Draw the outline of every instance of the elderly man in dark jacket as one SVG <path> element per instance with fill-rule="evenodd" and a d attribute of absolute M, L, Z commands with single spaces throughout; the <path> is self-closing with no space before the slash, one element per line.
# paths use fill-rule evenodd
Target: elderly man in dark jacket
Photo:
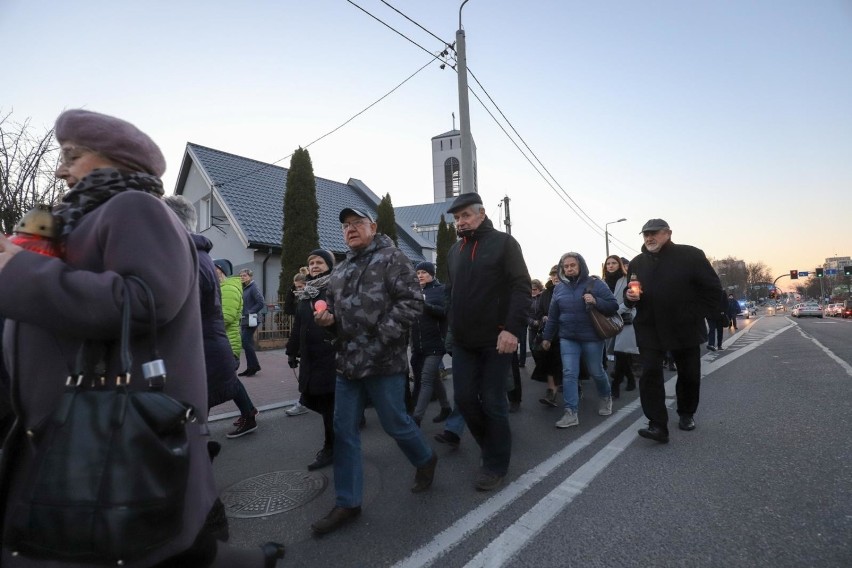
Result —
<path fill-rule="evenodd" d="M 640 396 L 644 414 L 649 419 L 649 427 L 638 430 L 640 436 L 663 443 L 669 441 L 668 422 L 662 367 L 663 359 L 667 350 L 672 352 L 678 371 L 676 390 L 680 429 L 689 431 L 695 429 L 694 414 L 698 408 L 700 387 L 700 346 L 705 339 L 705 318 L 717 312 L 722 289 L 720 281 L 702 250 L 691 246 L 674 244 L 671 240 L 671 229 L 663 219 L 651 219 L 642 228 L 644 243 L 641 253 L 630 262 L 628 288 L 625 294 L 625 305 L 638 307 L 633 323 L 643 367 L 640 383 Z"/>
<path fill-rule="evenodd" d="M 531 282 L 520 246 L 511 235 L 495 230 L 485 213 L 480 196 L 475 193 L 461 194 L 447 211 L 454 216 L 457 231 L 461 239 L 454 244 L 448 254 L 448 288 L 450 324 L 453 337 L 453 373 L 455 402 L 482 451 L 482 465 L 474 487 L 481 491 L 494 490 L 500 485 L 507 472 L 511 454 L 511 435 L 508 417 L 507 382 L 512 357 L 524 335 L 531 302 Z"/>
<path fill-rule="evenodd" d="M 323 534 L 335 530 L 360 515 L 363 493 L 363 472 L 359 427 L 367 397 L 372 401 L 383 428 L 396 442 L 416 470 L 412 492 L 423 492 L 431 486 L 437 461 L 436 455 L 413 420 L 406 412 L 403 395 L 407 378 L 407 332 L 423 308 L 423 297 L 412 264 L 387 236 L 376 234 L 376 224 L 370 214 L 354 208 L 344 208 L 339 215 L 345 241 L 350 250 L 344 260 L 334 268 L 328 283 L 327 306 L 315 306 L 315 322 L 336 334 L 337 358 L 334 422 L 335 443 L 334 462 L 335 506 L 327 516 L 311 525 L 314 533 Z"/>

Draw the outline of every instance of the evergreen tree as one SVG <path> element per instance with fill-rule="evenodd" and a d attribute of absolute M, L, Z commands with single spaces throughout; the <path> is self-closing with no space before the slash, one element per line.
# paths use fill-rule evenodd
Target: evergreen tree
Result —
<path fill-rule="evenodd" d="M 301 266 L 305 264 L 308 254 L 319 247 L 318 228 L 318 205 L 316 195 L 316 183 L 310 156 L 306 149 L 299 148 L 293 154 L 287 176 L 287 182 L 283 207 L 283 233 L 282 238 L 281 269 L 279 280 L 279 296 L 283 298 L 292 286 L 292 279 Z"/>
<path fill-rule="evenodd" d="M 395 214 L 391 200 L 390 194 L 386 194 L 379 203 L 377 214 L 377 232 L 385 235 L 392 239 L 394 245 L 398 245 L 398 239 L 396 227 Z"/>

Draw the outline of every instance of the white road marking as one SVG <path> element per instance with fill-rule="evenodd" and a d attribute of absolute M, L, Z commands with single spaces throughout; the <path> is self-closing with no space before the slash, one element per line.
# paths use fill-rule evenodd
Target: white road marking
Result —
<path fill-rule="evenodd" d="M 588 446 L 619 423 L 640 406 L 638 399 L 618 410 L 609 418 L 537 466 L 529 470 L 501 491 L 445 529 L 424 545 L 396 564 L 393 568 L 411 568 L 431 565 L 515 501 L 581 450 Z M 636 439 L 636 428 L 646 422 L 644 416 L 632 423 L 611 442 L 572 474 L 547 496 L 511 525 L 468 563 L 469 567 L 500 566 L 509 561 L 585 488 L 597 475 Z M 786 331 L 796 324 L 790 324 L 718 360 L 704 363 L 702 377 L 706 376 Z M 677 375 L 666 381 L 667 394 L 673 394 Z M 667 406 L 675 402 L 670 400 Z"/>
<path fill-rule="evenodd" d="M 838 356 L 834 354 L 831 350 L 816 339 L 805 332 L 797 324 L 797 331 L 805 338 L 811 341 L 826 353 L 829 357 L 840 365 L 846 372 L 850 376 L 852 376 L 852 366 Z"/>

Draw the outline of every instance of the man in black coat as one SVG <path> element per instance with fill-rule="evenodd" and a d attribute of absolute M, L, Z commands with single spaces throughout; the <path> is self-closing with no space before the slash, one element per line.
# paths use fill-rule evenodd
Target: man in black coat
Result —
<path fill-rule="evenodd" d="M 485 213 L 480 196 L 476 192 L 459 195 L 447 212 L 453 214 L 460 240 L 453 245 L 447 256 L 448 276 L 449 317 L 453 340 L 453 373 L 455 402 L 482 452 L 482 464 L 475 486 L 480 491 L 494 490 L 500 485 L 508 470 L 511 452 L 511 435 L 508 418 L 507 383 L 512 356 L 517 350 L 519 340 L 523 340 L 531 303 L 531 282 L 519 243 L 508 234 L 495 230 Z"/>
<path fill-rule="evenodd" d="M 638 430 L 640 436 L 663 443 L 669 441 L 668 422 L 662 366 L 663 359 L 667 350 L 672 352 L 678 371 L 676 394 L 680 429 L 689 431 L 695 428 L 694 416 L 699 402 L 700 382 L 700 347 L 706 335 L 705 318 L 717 312 L 722 289 L 719 279 L 702 250 L 691 246 L 674 244 L 671 240 L 672 231 L 663 219 L 651 219 L 642 228 L 644 243 L 641 254 L 635 257 L 630 263 L 628 288 L 625 293 L 625 305 L 638 307 L 633 323 L 643 368 L 640 384 L 640 397 L 644 414 L 649 419 L 649 427 Z"/>

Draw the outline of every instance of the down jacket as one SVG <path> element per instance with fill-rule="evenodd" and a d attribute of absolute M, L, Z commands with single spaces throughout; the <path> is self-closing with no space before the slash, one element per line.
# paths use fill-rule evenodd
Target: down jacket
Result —
<path fill-rule="evenodd" d="M 580 254 L 563 255 L 559 262 L 559 276 L 560 282 L 554 289 L 548 313 L 548 320 L 543 333 L 543 339 L 553 341 L 557 334 L 559 338 L 582 342 L 601 341 L 596 332 L 591 320 L 591 316 L 583 299 L 587 286 L 591 285 L 591 294 L 595 297 L 597 310 L 607 316 L 615 314 L 618 310 L 619 305 L 606 283 L 599 279 L 591 277 L 585 260 Z M 572 280 L 565 276 L 561 267 L 567 256 L 576 256 L 580 266 L 580 275 Z"/>
<path fill-rule="evenodd" d="M 425 285 L 422 289 L 424 300 L 424 311 L 414 322 L 411 329 L 411 348 L 413 353 L 428 355 L 441 355 L 445 353 L 446 320 L 445 299 L 445 287 L 437 279 Z"/>
<path fill-rule="evenodd" d="M 292 332 L 286 347 L 286 354 L 290 357 L 300 357 L 300 369 L 298 375 L 299 392 L 308 395 L 333 394 L 335 390 L 336 371 L 335 366 L 335 349 L 328 332 L 314 322 L 314 304 L 320 300 L 327 301 L 326 287 L 322 287 L 315 298 L 307 298 L 297 301 Z"/>
<path fill-rule="evenodd" d="M 223 316 L 227 335 L 234 358 L 238 359 L 242 350 L 242 343 L 240 331 L 240 323 L 243 310 L 243 295 L 242 284 L 238 276 L 231 276 L 222 281 L 220 285 Z"/>
<path fill-rule="evenodd" d="M 336 317 L 333 330 L 337 337 L 337 373 L 347 379 L 362 379 L 368 377 L 404 373 L 408 370 L 407 351 L 407 334 L 412 324 L 423 309 L 423 298 L 413 265 L 387 236 L 378 233 L 366 248 L 349 251 L 344 261 L 335 266 L 328 284 L 328 310 Z"/>

